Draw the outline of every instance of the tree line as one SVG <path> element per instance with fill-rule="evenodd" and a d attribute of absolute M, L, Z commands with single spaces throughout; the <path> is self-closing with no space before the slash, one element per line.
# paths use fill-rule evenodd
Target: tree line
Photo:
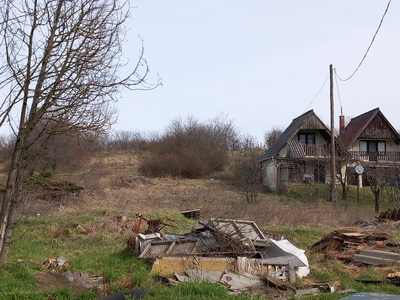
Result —
<path fill-rule="evenodd" d="M 226 116 L 220 115 L 205 122 L 200 121 L 192 116 L 173 119 L 163 132 L 146 133 L 138 131 L 111 131 L 95 135 L 91 133 L 84 135 L 69 134 L 62 132 L 43 135 L 37 138 L 46 140 L 29 148 L 26 155 L 36 159 L 29 164 L 30 172 L 66 172 L 76 170 L 92 157 L 93 153 L 119 151 L 128 151 L 135 152 L 140 157 L 140 169 L 143 175 L 154 176 L 179 176 L 189 178 L 198 178 L 216 172 L 225 170 L 229 165 L 232 159 L 232 153 L 236 153 L 240 157 L 250 156 L 250 152 L 264 150 L 258 144 L 254 137 L 247 135 L 241 135 L 232 121 Z M 6 163 L 11 160 L 16 139 L 15 135 L 6 136 L 2 135 L 0 139 L 0 160 Z"/>

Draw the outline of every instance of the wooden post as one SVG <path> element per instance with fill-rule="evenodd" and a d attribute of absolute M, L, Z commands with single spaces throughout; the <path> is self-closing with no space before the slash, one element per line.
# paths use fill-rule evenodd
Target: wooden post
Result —
<path fill-rule="evenodd" d="M 333 204 L 334 207 L 337 208 L 337 203 L 336 182 L 336 168 L 335 161 L 336 163 L 335 146 L 335 136 L 334 131 L 335 133 L 334 124 L 334 99 L 333 94 L 334 96 L 333 89 L 333 67 L 331 63 L 330 68 L 330 101 L 331 123 L 331 200 Z"/>

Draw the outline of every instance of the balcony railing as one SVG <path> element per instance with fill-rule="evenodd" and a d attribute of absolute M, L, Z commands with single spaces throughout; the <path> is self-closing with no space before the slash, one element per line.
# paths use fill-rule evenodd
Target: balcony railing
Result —
<path fill-rule="evenodd" d="M 325 157 L 330 155 L 330 152 L 326 145 L 317 145 L 314 144 L 310 145 L 302 145 L 304 150 L 305 156 L 308 157 Z"/>
<path fill-rule="evenodd" d="M 350 151 L 351 154 L 353 158 L 362 161 L 369 161 L 390 162 L 400 162 L 400 152 L 382 151 L 372 151 L 374 152 L 368 151 Z"/>

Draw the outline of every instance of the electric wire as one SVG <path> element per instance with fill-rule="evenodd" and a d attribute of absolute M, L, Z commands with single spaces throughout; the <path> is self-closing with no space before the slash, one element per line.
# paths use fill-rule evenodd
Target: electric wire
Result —
<path fill-rule="evenodd" d="M 336 72 L 336 67 L 334 70 L 335 76 L 336 88 L 339 102 L 340 106 L 341 108 L 342 106 L 340 95 L 338 83 L 338 76 Z"/>
<path fill-rule="evenodd" d="M 376 37 L 380 29 L 384 19 L 388 11 L 389 7 L 391 3 L 391 0 L 389 0 L 386 8 L 380 22 L 378 27 L 363 57 L 359 64 L 355 70 L 348 78 L 344 79 L 340 78 L 337 74 L 338 79 L 342 81 L 346 81 L 352 78 L 361 66 L 363 63 Z"/>
<path fill-rule="evenodd" d="M 312 105 L 313 102 L 317 97 L 325 85 L 329 78 L 329 76 L 328 76 L 321 87 L 317 93 L 311 101 L 309 105 L 306 108 L 304 112 L 306 112 L 308 108 Z"/>

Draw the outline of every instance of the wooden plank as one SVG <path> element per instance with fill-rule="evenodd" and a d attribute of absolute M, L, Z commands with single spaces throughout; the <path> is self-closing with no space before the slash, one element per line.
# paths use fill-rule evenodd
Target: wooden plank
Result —
<path fill-rule="evenodd" d="M 189 218 L 196 219 L 200 219 L 201 216 L 200 209 L 192 209 L 194 210 L 190 210 L 182 211 L 181 213 L 184 217 Z"/>

